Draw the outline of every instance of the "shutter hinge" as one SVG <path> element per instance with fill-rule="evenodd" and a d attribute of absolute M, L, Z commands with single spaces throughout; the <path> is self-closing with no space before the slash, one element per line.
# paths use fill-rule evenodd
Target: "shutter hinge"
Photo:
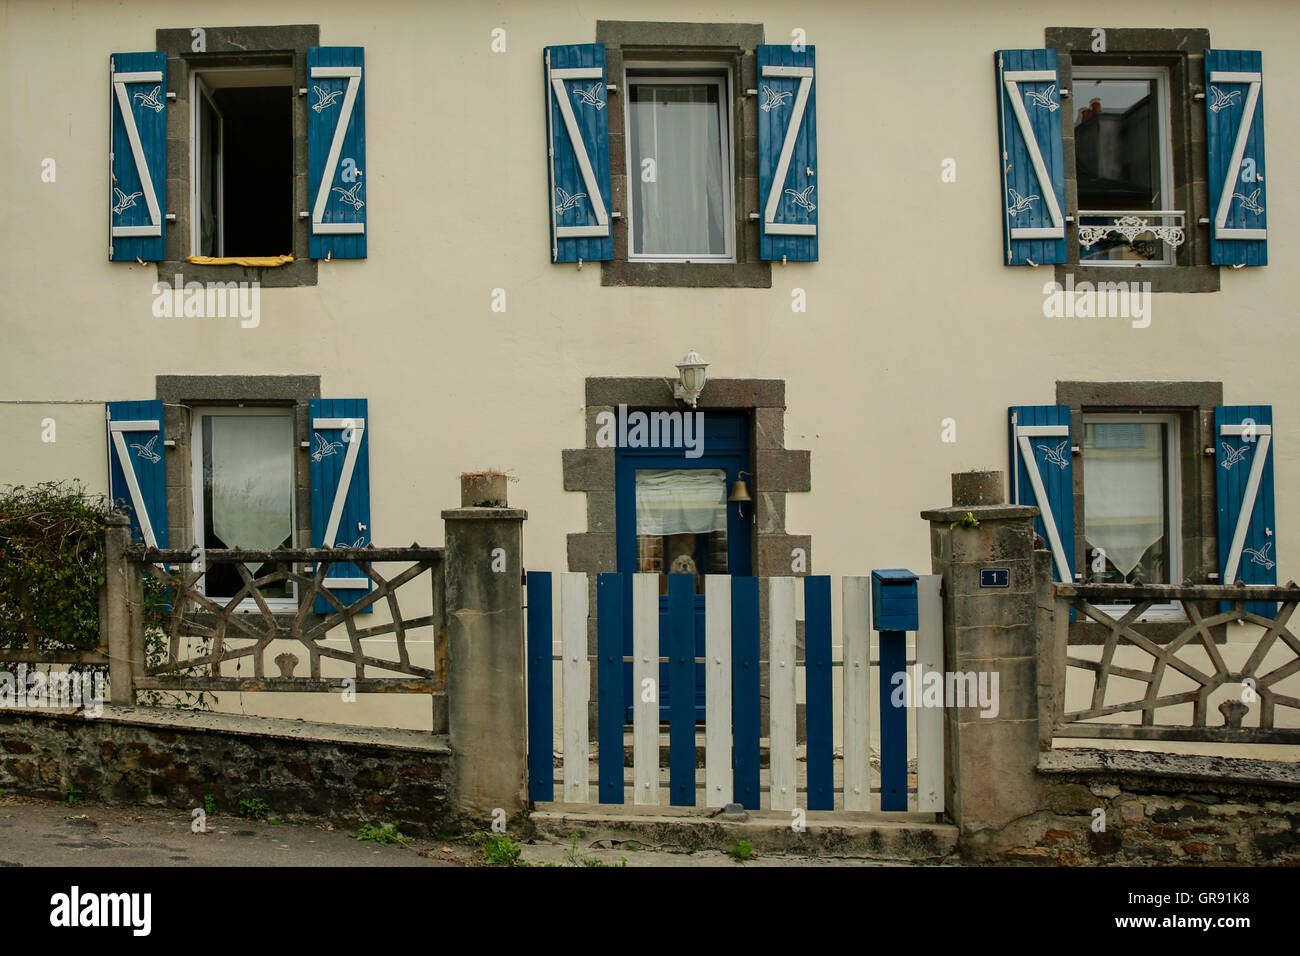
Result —
<path fill-rule="evenodd" d="M 1059 95 L 1062 97 L 1069 97 L 1071 94 L 1070 89 L 1066 88 L 1061 88 L 1059 91 Z"/>
<path fill-rule="evenodd" d="M 1080 446 L 1076 445 L 1071 445 L 1071 451 L 1072 455 L 1081 455 L 1082 453 Z"/>
<path fill-rule="evenodd" d="M 308 93 L 307 88 L 298 88 L 298 96 L 304 96 Z"/>
<path fill-rule="evenodd" d="M 1068 215 L 1064 217 L 1066 222 L 1071 223 L 1075 222 L 1075 216 Z"/>
<path fill-rule="evenodd" d="M 1203 90 L 1198 92 L 1194 93 L 1192 97 L 1194 101 L 1202 101 L 1206 98 L 1206 94 Z"/>
<path fill-rule="evenodd" d="M 758 221 L 760 218 L 760 214 L 757 212 L 750 212 L 748 215 L 748 219 L 752 221 Z"/>
<path fill-rule="evenodd" d="M 165 219 L 170 222 L 176 221 L 176 214 L 172 213 L 165 214 Z"/>
<path fill-rule="evenodd" d="M 614 94 L 618 94 L 618 86 L 615 84 L 606 84 L 606 89 L 608 93 Z"/>
<path fill-rule="evenodd" d="M 744 92 L 746 96 L 758 96 L 758 89 L 748 89 Z"/>
<path fill-rule="evenodd" d="M 623 215 L 621 211 L 614 210 L 610 212 L 611 219 L 622 219 Z"/>
<path fill-rule="evenodd" d="M 310 215 L 309 211 L 300 211 L 298 215 L 300 219 L 305 219 Z"/>
<path fill-rule="evenodd" d="M 1220 576 L 1218 572 L 1208 572 L 1206 576 L 1208 580 L 1215 581 L 1219 580 Z"/>
<path fill-rule="evenodd" d="M 163 444 L 165 448 L 166 447 L 170 447 L 172 448 L 176 447 L 176 440 L 164 440 Z"/>
<path fill-rule="evenodd" d="M 171 100 L 175 100 L 177 96 L 176 92 L 172 91 L 168 91 L 165 96 L 166 99 Z"/>
<path fill-rule="evenodd" d="M 300 448 L 306 449 L 310 447 L 310 441 L 299 441 Z"/>
<path fill-rule="evenodd" d="M 1202 217 L 1197 220 L 1198 225 L 1209 225 L 1210 221 L 1208 217 Z"/>
<path fill-rule="evenodd" d="M 1213 457 L 1216 453 L 1216 449 L 1213 447 L 1206 447 L 1204 450 L 1204 455 L 1208 457 Z"/>

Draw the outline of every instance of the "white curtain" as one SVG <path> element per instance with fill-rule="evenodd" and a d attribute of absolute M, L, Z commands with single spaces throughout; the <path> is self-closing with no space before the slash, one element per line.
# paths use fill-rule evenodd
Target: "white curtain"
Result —
<path fill-rule="evenodd" d="M 631 105 L 634 132 L 634 184 L 640 194 L 637 252 L 651 254 L 720 254 L 726 251 L 721 231 L 723 208 L 719 105 L 708 97 L 717 88 L 710 85 L 642 85 L 641 100 Z M 646 159 L 654 159 L 654 182 L 643 181 L 641 162 Z"/>
<path fill-rule="evenodd" d="M 212 416 L 206 420 L 211 432 L 212 520 L 214 529 L 227 546 L 261 550 L 275 549 L 291 534 L 292 428 L 289 417 L 271 416 Z"/>
<path fill-rule="evenodd" d="M 717 469 L 650 469 L 636 471 L 636 535 L 670 535 L 686 533 L 707 533 L 726 530 L 726 477 L 724 471 Z"/>
<path fill-rule="evenodd" d="M 1086 456 L 1084 472 L 1085 531 L 1089 546 L 1103 549 L 1110 562 L 1127 577 L 1131 573 L 1149 547 L 1161 538 L 1164 532 L 1164 508 L 1165 504 L 1163 459 L 1157 442 L 1155 455 L 1139 451 L 1127 454 L 1112 451 Z"/>

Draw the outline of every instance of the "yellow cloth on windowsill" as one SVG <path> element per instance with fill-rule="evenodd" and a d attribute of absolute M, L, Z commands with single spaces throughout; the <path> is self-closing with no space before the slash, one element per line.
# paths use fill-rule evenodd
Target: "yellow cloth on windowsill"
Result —
<path fill-rule="evenodd" d="M 295 258 L 291 255 L 279 255 L 277 256 L 226 257 L 194 256 L 187 256 L 185 261 L 195 264 L 210 265 L 238 265 L 248 267 L 276 267 L 293 262 Z"/>

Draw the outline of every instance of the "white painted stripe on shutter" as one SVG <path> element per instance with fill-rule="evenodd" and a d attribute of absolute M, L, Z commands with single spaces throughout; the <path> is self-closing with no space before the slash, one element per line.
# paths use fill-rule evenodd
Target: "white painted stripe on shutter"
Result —
<path fill-rule="evenodd" d="M 157 548 L 157 540 L 147 509 L 144 504 L 142 491 L 127 449 L 125 433 L 148 432 L 161 433 L 161 423 L 157 420 L 127 420 L 109 421 L 109 428 L 112 445 L 116 453 L 141 530 L 145 544 L 149 547 Z"/>
<path fill-rule="evenodd" d="M 348 442 L 348 446 L 326 529 L 322 541 L 322 547 L 333 548 L 353 474 L 365 428 L 365 418 L 318 418 L 312 420 L 312 428 L 324 430 L 353 428 L 352 440 Z"/>
<path fill-rule="evenodd" d="M 322 221 L 326 204 L 359 90 L 362 73 L 361 67 L 313 67 L 310 72 L 313 79 L 344 78 L 348 80 L 341 109 L 323 170 L 312 215 L 312 229 L 315 234 L 364 233 L 365 223 L 339 223 L 327 224 Z"/>
<path fill-rule="evenodd" d="M 1055 81 L 1057 77 L 1056 71 L 1043 70 L 1039 71 L 1006 71 L 1001 75 L 1040 186 L 1041 196 L 1049 213 L 1052 224 L 1051 228 L 1039 227 L 1018 228 L 1013 225 L 1010 231 L 1012 239 L 1060 239 L 1064 237 L 1064 221 L 1050 177 L 1019 89 L 1018 82 L 1040 82 Z"/>
<path fill-rule="evenodd" d="M 1271 444 L 1271 426 L 1258 426 L 1253 426 L 1257 439 L 1257 448 L 1253 458 L 1226 563 L 1221 584 L 1232 587 L 1236 582 L 1245 541 L 1257 499 L 1258 493 Z M 1246 427 L 1225 425 L 1220 427 L 1221 436 L 1240 437 Z"/>
<path fill-rule="evenodd" d="M 842 602 L 844 726 L 843 731 L 844 777 L 844 810 L 871 810 L 870 773 L 871 689 L 870 646 L 870 577 L 847 576 L 842 579 Z"/>
<path fill-rule="evenodd" d="M 575 238 L 587 236 L 603 237 L 609 235 L 609 218 L 594 170 L 584 140 L 578 127 L 573 105 L 564 85 L 565 79 L 600 79 L 602 72 L 599 67 L 551 69 L 548 60 L 548 74 L 555 102 L 558 106 L 577 160 L 598 225 L 594 227 L 556 227 L 556 238 Z M 596 232 L 567 232 L 566 229 L 596 229 Z M 552 155 L 552 183 L 554 183 L 554 159 Z"/>
<path fill-rule="evenodd" d="M 588 733 L 589 669 L 587 656 L 588 578 L 584 572 L 564 572 L 561 576 L 561 611 L 563 722 L 563 759 L 564 801 L 574 803 L 589 803 L 589 744 Z"/>
<path fill-rule="evenodd" d="M 328 577 L 323 579 L 322 584 L 324 587 L 332 589 L 356 589 L 365 590 L 369 588 L 371 581 L 369 577 L 349 577 L 345 578 L 341 577 Z"/>
<path fill-rule="evenodd" d="M 1226 228 L 1226 221 L 1234 196 L 1246 145 L 1257 107 L 1262 83 L 1262 74 L 1257 72 L 1226 72 L 1211 71 L 1210 82 L 1249 84 L 1248 91 L 1241 119 L 1228 165 L 1215 218 L 1215 239 L 1250 240 L 1267 239 L 1267 229 Z"/>
<path fill-rule="evenodd" d="M 769 675 L 770 717 L 769 737 L 770 755 L 770 805 L 773 810 L 791 810 L 799 806 L 795 753 L 796 740 L 795 727 L 796 674 L 795 581 L 794 577 L 774 577 L 769 579 L 770 606 Z"/>
<path fill-rule="evenodd" d="M 775 221 L 786 181 L 793 152 L 803 120 L 813 81 L 813 68 L 803 67 L 763 66 L 762 73 L 764 77 L 798 77 L 800 81 L 781 151 L 771 184 L 764 215 L 764 230 L 769 234 L 806 235 L 816 235 L 816 226 L 811 224 L 779 224 Z"/>
<path fill-rule="evenodd" d="M 705 807 L 722 807 L 732 802 L 734 789 L 732 766 L 732 696 L 731 577 L 727 575 L 707 575 L 705 579 L 705 611 L 706 637 L 705 641 L 706 719 L 706 750 Z"/>
<path fill-rule="evenodd" d="M 924 707 L 917 701 L 916 715 L 917 777 L 918 810 L 924 812 L 941 812 L 944 808 L 944 709 L 940 707 Z M 940 594 L 942 578 L 938 575 L 919 575 L 918 580 L 918 629 L 916 633 L 916 669 L 923 680 L 925 674 L 936 673 L 943 676 L 942 608 Z"/>
<path fill-rule="evenodd" d="M 1056 436 L 1069 436 L 1068 426 L 1025 426 L 1015 425 L 1017 442 L 1035 498 L 1035 504 L 1039 508 L 1060 579 L 1068 583 L 1072 579 L 1056 520 L 1047 497 L 1039 469 L 1039 464 L 1030 443 L 1030 437 L 1043 435 Z"/>
<path fill-rule="evenodd" d="M 632 688 L 633 730 L 634 804 L 658 805 L 659 749 L 659 579 L 657 574 L 638 573 L 633 576 L 633 682 Z M 645 686 L 643 682 L 651 679 L 654 692 L 650 701 L 645 700 Z"/>
<path fill-rule="evenodd" d="M 148 236 L 162 236 L 162 216 L 157 194 L 143 149 L 142 143 L 126 89 L 126 83 L 145 82 L 162 82 L 162 74 L 159 70 L 133 73 L 112 73 L 112 87 L 119 107 L 150 217 L 151 226 L 112 226 L 111 235 L 117 237 Z"/>
<path fill-rule="evenodd" d="M 591 237 L 602 238 L 609 234 L 609 225 L 557 226 L 557 238 L 587 238 Z"/>
<path fill-rule="evenodd" d="M 1250 425 L 1240 424 L 1230 425 L 1226 424 L 1220 426 L 1220 437 L 1241 437 L 1249 433 L 1257 436 L 1272 435 L 1272 426 L 1267 424 L 1258 424 Z"/>

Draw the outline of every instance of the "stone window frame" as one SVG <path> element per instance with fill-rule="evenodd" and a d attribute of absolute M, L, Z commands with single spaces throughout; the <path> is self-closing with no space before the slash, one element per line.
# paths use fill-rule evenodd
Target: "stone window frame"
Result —
<path fill-rule="evenodd" d="M 166 448 L 166 476 L 169 538 L 173 549 L 191 549 L 197 542 L 193 499 L 192 416 L 205 407 L 228 407 L 236 405 L 293 409 L 294 479 L 294 546 L 310 549 L 312 540 L 309 443 L 311 438 L 308 400 L 320 398 L 320 377 L 316 375 L 157 375 L 156 396 L 163 404 L 163 438 L 175 444 Z M 300 606 L 307 596 L 299 589 Z"/>
<path fill-rule="evenodd" d="M 1214 446 L 1214 408 L 1223 404 L 1223 382 L 1205 381 L 1148 381 L 1104 382 L 1056 381 L 1056 403 L 1071 407 L 1071 431 L 1075 444 L 1081 444 L 1085 412 L 1144 412 L 1177 414 L 1179 422 L 1179 456 L 1182 483 L 1181 504 L 1183 578 L 1195 584 L 1219 584 L 1207 575 L 1218 570 L 1217 508 L 1215 458 L 1204 454 L 1205 448 Z M 1074 458 L 1073 479 L 1074 531 L 1073 551 L 1076 569 L 1081 570 L 1089 565 L 1084 533 L 1085 500 L 1083 491 L 1086 456 L 1080 455 Z M 1071 642 L 1094 643 L 1104 639 L 1106 631 L 1097 623 L 1080 619 L 1071 625 Z M 1144 622 L 1144 629 L 1162 641 L 1173 638 L 1187 626 L 1184 620 Z M 1222 636 L 1223 628 L 1215 628 L 1216 641 Z"/>
<path fill-rule="evenodd" d="M 625 134 L 625 111 L 620 104 L 609 111 L 611 207 L 623 212 L 614 226 L 614 259 L 602 262 L 602 286 L 631 286 L 721 288 L 771 288 L 771 262 L 760 258 L 758 223 L 748 216 L 759 209 L 757 100 L 744 92 L 757 86 L 756 48 L 765 38 L 762 24 L 597 21 L 596 40 L 606 45 L 606 83 L 617 85 L 620 97 L 625 94 L 624 62 L 661 62 L 667 67 L 683 62 L 707 60 L 729 65 L 734 86 L 730 109 L 734 149 L 732 185 L 735 263 L 700 262 L 696 263 L 628 261 L 627 175 L 628 170 Z"/>
<path fill-rule="evenodd" d="M 191 240 L 191 102 L 191 68 L 226 66 L 257 66 L 291 59 L 294 79 L 291 101 L 292 133 L 293 199 L 295 210 L 308 210 L 307 101 L 297 91 L 307 87 L 306 49 L 320 45 L 318 25 L 288 25 L 278 26 L 205 27 L 205 53 L 192 52 L 191 28 L 156 29 L 156 49 L 166 53 L 169 86 L 176 97 L 167 110 L 167 211 L 177 216 L 166 228 L 166 260 L 157 263 L 158 281 L 170 284 L 175 273 L 184 273 L 187 282 L 258 282 L 262 288 L 316 286 L 318 265 L 309 255 L 309 220 L 295 214 L 292 229 L 294 262 L 278 267 L 257 268 L 234 265 L 200 265 L 186 262 Z"/>
<path fill-rule="evenodd" d="M 1063 285 L 1071 272 L 1076 282 L 1150 281 L 1152 292 L 1216 292 L 1220 290 L 1220 269 L 1210 263 L 1211 244 L 1209 226 L 1198 221 L 1210 215 L 1209 203 L 1204 105 L 1193 96 L 1204 91 L 1203 72 L 1204 52 L 1211 46 L 1208 29 L 1128 28 L 1105 28 L 1107 53 L 1092 53 L 1092 27 L 1050 27 L 1045 30 L 1045 45 L 1058 51 L 1059 87 L 1073 91 L 1073 66 L 1157 66 L 1169 69 L 1171 158 L 1173 181 L 1172 202 L 1164 208 L 1184 208 L 1186 241 L 1175 250 L 1175 265 L 1134 269 L 1080 264 L 1077 225 L 1078 196 L 1073 125 L 1066 116 L 1062 124 L 1066 209 L 1067 262 L 1055 264 L 1055 280 Z"/>

